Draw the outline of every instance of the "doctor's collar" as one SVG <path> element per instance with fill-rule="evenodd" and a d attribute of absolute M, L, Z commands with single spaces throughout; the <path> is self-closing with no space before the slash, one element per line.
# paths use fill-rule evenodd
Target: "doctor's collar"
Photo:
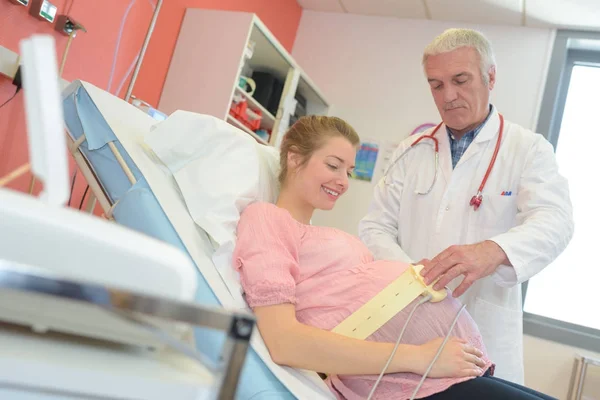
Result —
<path fill-rule="evenodd" d="M 463 137 L 472 136 L 470 137 L 475 138 L 488 121 L 493 113 L 493 106 L 490 102 L 488 109 L 489 109 L 488 114 L 482 123 L 476 127 L 474 129 L 467 132 L 463 135 Z M 446 124 L 446 130 L 448 135 L 451 140 L 455 141 L 457 140 L 454 135 L 451 129 Z"/>

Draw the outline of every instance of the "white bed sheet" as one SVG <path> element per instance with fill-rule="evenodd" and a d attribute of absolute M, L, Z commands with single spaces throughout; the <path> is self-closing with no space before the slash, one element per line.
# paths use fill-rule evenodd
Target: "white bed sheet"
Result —
<path fill-rule="evenodd" d="M 228 309 L 239 309 L 240 305 L 233 298 L 221 276 L 210 259 L 211 255 L 206 253 L 206 246 L 200 234 L 201 230 L 189 215 L 186 205 L 169 171 L 144 143 L 143 136 L 150 131 L 156 121 L 146 114 L 129 106 L 126 102 L 86 82 L 82 82 L 88 92 L 125 149 L 143 174 L 164 211 L 186 247 L 193 260 L 223 306 Z M 255 330 L 251 342 L 253 348 L 274 374 L 290 391 L 296 397 L 302 399 L 331 399 L 335 398 L 317 374 L 313 372 L 278 366 L 272 361 L 258 330 Z"/>

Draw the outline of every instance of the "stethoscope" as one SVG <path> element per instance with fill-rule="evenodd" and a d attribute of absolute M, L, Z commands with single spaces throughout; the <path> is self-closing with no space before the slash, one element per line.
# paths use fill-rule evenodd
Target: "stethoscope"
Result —
<path fill-rule="evenodd" d="M 439 142 L 435 135 L 444 123 L 440 122 L 430 134 L 421 136 L 417 139 L 405 150 L 389 165 L 384 174 L 383 182 L 386 183 L 387 176 L 391 168 L 408 153 L 408 151 L 412 149 L 419 144 L 423 144 L 424 139 L 431 139 L 434 143 L 434 159 L 435 167 L 433 180 L 429 188 L 424 192 L 417 190 L 414 192 L 419 195 L 425 195 L 431 192 L 437 179 L 439 163 Z M 483 198 L 482 193 L 489 176 L 494 165 L 498 154 L 502 138 L 504 122 L 503 116 L 499 114 L 500 123 L 499 134 L 496 143 L 494 152 L 484 177 L 480 185 L 476 194 L 471 199 L 469 205 L 473 207 L 475 211 L 481 206 Z"/>

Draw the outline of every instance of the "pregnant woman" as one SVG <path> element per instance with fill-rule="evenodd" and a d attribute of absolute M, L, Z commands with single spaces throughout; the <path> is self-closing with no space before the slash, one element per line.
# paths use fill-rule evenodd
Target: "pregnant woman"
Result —
<path fill-rule="evenodd" d="M 359 138 L 353 128 L 338 117 L 302 117 L 290 128 L 282 142 L 280 156 L 280 194 L 276 204 L 256 203 L 245 208 L 238 225 L 238 239 L 233 259 L 239 273 L 247 302 L 257 317 L 257 326 L 275 363 L 327 374 L 326 384 L 338 399 L 366 399 L 391 354 L 399 334 L 418 298 L 365 340 L 352 339 L 330 331 L 402 274 L 411 265 L 395 261 L 374 261 L 373 256 L 358 238 L 333 228 L 313 226 L 309 223 L 315 209 L 330 210 L 348 189 L 348 177 L 353 169 Z M 552 399 L 540 393 L 493 377 L 493 361 L 488 359 L 485 347 L 476 325 L 468 313 L 462 311 L 450 337 L 415 397 L 433 400 L 506 399 L 529 400 Z M 422 304 L 414 314 L 384 375 L 374 394 L 374 399 L 409 399 L 441 345 L 461 307 L 460 302 L 448 295 L 442 302 Z"/>

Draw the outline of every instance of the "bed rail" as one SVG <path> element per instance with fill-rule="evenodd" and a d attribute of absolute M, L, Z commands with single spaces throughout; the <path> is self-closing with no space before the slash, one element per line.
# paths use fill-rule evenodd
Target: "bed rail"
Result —
<path fill-rule="evenodd" d="M 252 332 L 255 326 L 255 320 L 252 315 L 241 311 L 228 311 L 221 308 L 215 308 L 161 298 L 96 284 L 65 279 L 45 269 L 15 263 L 0 259 L 0 290 L 15 290 L 53 298 L 58 298 L 72 302 L 83 302 L 91 306 L 100 307 L 135 324 L 151 334 L 162 343 L 192 359 L 211 371 L 216 378 L 215 398 L 221 400 L 234 399 L 238 382 L 247 353 Z M 226 338 L 219 361 L 215 363 L 183 342 L 172 337 L 142 316 L 146 316 L 199 327 L 205 327 L 226 332 Z"/>

